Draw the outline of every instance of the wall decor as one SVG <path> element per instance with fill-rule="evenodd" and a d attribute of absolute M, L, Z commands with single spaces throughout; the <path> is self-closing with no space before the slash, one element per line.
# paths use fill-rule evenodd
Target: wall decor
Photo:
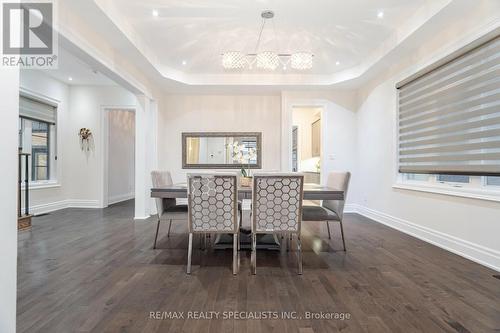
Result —
<path fill-rule="evenodd" d="M 87 128 L 81 128 L 79 132 L 80 144 L 81 149 L 84 151 L 90 151 L 90 150 L 92 146 L 92 142 L 93 136 L 91 130 Z"/>
<path fill-rule="evenodd" d="M 261 149 L 262 135 L 260 132 L 192 132 L 188 133 L 182 133 L 182 145 L 183 163 L 182 165 L 184 169 L 241 169 L 243 176 L 248 176 L 249 169 L 260 169 L 262 164 L 262 147 Z"/>

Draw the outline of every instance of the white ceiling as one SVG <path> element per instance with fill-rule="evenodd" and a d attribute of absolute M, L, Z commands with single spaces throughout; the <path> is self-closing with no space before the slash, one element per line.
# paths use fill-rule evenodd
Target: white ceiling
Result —
<path fill-rule="evenodd" d="M 251 54 L 255 49 L 261 24 L 261 11 L 268 9 L 275 11 L 274 24 L 277 38 L 275 36 L 272 21 L 268 21 L 263 32 L 260 50 L 270 50 L 285 53 L 300 51 L 312 52 L 315 56 L 313 69 L 304 74 L 320 74 L 333 73 L 359 64 L 382 43 L 410 16 L 421 6 L 426 3 L 426 0 L 352 0 L 348 1 L 322 0 L 305 1 L 301 0 L 262 0 L 258 1 L 242 0 L 160 0 L 112 0 L 113 6 L 143 40 L 162 65 L 188 73 L 197 74 L 217 74 L 238 73 L 242 71 L 225 71 L 220 64 L 220 54 L 225 51 L 236 50 Z M 152 15 L 153 8 L 159 12 L 158 18 Z M 378 11 L 383 11 L 385 17 L 377 18 Z M 294 73 L 289 68 L 280 74 Z M 303 72 L 295 70 L 295 74 Z"/>
<path fill-rule="evenodd" d="M 407 31 L 417 28 L 416 22 L 423 23 L 448 4 L 451 0 L 316 0 L 312 1 L 298 0 L 120 0 L 93 0 L 99 7 L 162 76 L 175 81 L 191 85 L 328 85 L 357 77 L 397 44 Z M 261 23 L 260 12 L 268 9 L 275 11 L 274 25 L 276 30 L 277 44 L 272 24 L 268 24 L 264 32 L 260 50 L 275 50 L 279 44 L 279 52 L 286 53 L 305 51 L 315 54 L 313 69 L 305 71 L 289 70 L 278 70 L 274 72 L 261 72 L 253 70 L 224 70 L 221 65 L 220 53 L 230 50 L 254 52 Z M 153 10 L 158 10 L 158 17 L 152 15 Z M 378 12 L 383 12 L 383 18 L 378 17 Z"/>
<path fill-rule="evenodd" d="M 141 91 L 133 79 L 120 71 L 121 65 L 130 66 L 156 89 L 181 93 L 274 93 L 284 90 L 328 90 L 334 87 L 351 89 L 385 73 L 402 59 L 410 59 L 419 54 L 421 44 L 433 39 L 437 32 L 442 35 L 447 31 L 453 32 L 454 26 L 463 22 L 465 26 L 478 27 L 478 22 L 484 22 L 484 26 L 497 24 L 500 6 L 500 0 L 311 0 L 88 0 L 64 0 L 64 13 L 77 13 L 67 24 L 60 35 L 67 49 L 120 84 Z M 261 22 L 260 12 L 267 9 L 274 10 L 280 52 L 309 51 L 315 53 L 315 64 L 312 70 L 301 72 L 293 70 L 269 72 L 223 70 L 220 64 L 220 54 L 226 50 L 254 51 Z M 99 58 L 99 50 L 83 45 L 73 38 L 73 23 L 75 18 L 83 29 L 87 23 L 90 35 L 98 33 L 102 47 L 113 49 L 117 57 Z M 275 47 L 273 30 L 269 27 L 264 33 L 262 49 Z M 152 15 L 154 8 L 159 12 L 157 18 Z M 382 19 L 376 16 L 381 10 L 384 14 Z"/>
<path fill-rule="evenodd" d="M 88 64 L 61 47 L 59 47 L 58 54 L 58 69 L 47 69 L 42 71 L 48 75 L 68 85 L 116 85 L 116 83 L 96 70 Z"/>

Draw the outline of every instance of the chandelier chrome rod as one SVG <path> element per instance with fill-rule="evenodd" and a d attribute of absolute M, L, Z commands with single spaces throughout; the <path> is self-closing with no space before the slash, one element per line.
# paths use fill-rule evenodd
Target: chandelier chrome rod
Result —
<path fill-rule="evenodd" d="M 258 52 L 258 48 L 260 44 L 261 39 L 263 31 L 265 26 L 266 20 L 265 18 L 262 18 L 262 22 L 261 27 L 258 38 L 257 43 L 255 49 L 254 53 L 255 52 L 256 53 Z"/>

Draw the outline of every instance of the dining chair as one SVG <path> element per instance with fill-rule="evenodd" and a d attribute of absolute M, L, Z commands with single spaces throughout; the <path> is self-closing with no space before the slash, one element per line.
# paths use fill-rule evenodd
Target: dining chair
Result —
<path fill-rule="evenodd" d="M 188 222 L 189 236 L 188 253 L 187 274 L 191 274 L 191 262 L 192 256 L 193 234 L 201 234 L 201 236 L 208 234 L 233 234 L 233 274 L 237 274 L 238 265 L 239 220 L 238 207 L 237 178 L 237 173 L 223 173 L 206 174 L 198 173 L 196 174 L 188 174 L 187 178 L 188 184 Z"/>
<path fill-rule="evenodd" d="M 351 175 L 350 172 L 330 172 L 328 175 L 326 186 L 337 189 L 343 190 L 344 194 L 344 200 L 323 200 L 320 206 L 313 206 L 307 205 L 303 206 L 302 221 L 325 221 L 327 227 L 329 240 L 331 236 L 329 221 L 339 222 L 341 231 L 344 252 L 346 250 L 343 226 L 343 217 L 345 201 L 347 194 Z"/>
<path fill-rule="evenodd" d="M 175 198 L 156 198 L 155 200 L 157 209 L 158 217 L 156 232 L 154 241 L 153 248 L 156 249 L 157 240 L 159 231 L 160 223 L 162 219 L 169 221 L 167 236 L 169 238 L 172 222 L 177 220 L 186 221 L 187 219 L 188 205 L 178 205 Z M 166 171 L 152 171 L 151 174 L 153 187 L 164 187 L 173 185 L 172 178 L 170 172 Z"/>
<path fill-rule="evenodd" d="M 252 269 L 252 273 L 256 275 L 256 242 L 258 234 L 280 234 L 286 237 L 282 237 L 282 241 L 296 234 L 297 245 L 298 275 L 302 274 L 302 254 L 300 233 L 302 216 L 303 188 L 303 182 L 304 176 L 296 173 L 258 173 L 253 176 L 252 201 L 252 250 L 251 255 Z"/>

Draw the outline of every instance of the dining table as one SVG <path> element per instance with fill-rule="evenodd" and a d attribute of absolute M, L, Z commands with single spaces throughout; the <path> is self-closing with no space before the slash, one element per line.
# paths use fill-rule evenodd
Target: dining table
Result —
<path fill-rule="evenodd" d="M 343 190 L 322 185 L 309 183 L 304 183 L 303 190 L 303 200 L 319 201 L 317 200 L 344 200 L 345 194 Z M 179 183 L 168 186 L 151 188 L 151 198 L 165 198 L 186 199 L 188 192 L 186 183 Z M 271 250 L 282 249 L 276 235 L 259 235 L 257 242 L 257 248 Z M 250 232 L 250 228 L 242 225 L 240 236 L 240 245 L 241 249 L 249 249 L 251 241 Z M 218 237 L 213 248 L 220 249 L 232 248 L 232 237 L 228 235 L 227 237 Z M 252 187 L 238 186 L 238 200 L 252 200 Z"/>

